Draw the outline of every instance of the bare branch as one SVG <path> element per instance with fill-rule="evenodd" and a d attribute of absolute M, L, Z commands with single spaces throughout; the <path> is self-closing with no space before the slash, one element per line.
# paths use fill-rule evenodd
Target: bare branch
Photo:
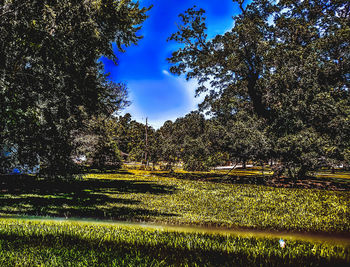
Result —
<path fill-rule="evenodd" d="M 244 9 L 243 5 L 245 0 L 237 0 L 237 2 L 239 5 L 240 11 L 241 9 L 243 16 L 245 14 L 246 10 L 247 9 Z"/>

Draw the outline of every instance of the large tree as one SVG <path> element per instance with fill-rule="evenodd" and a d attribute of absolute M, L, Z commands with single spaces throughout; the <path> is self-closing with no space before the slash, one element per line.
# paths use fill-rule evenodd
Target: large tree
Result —
<path fill-rule="evenodd" d="M 301 177 L 306 175 L 307 171 L 315 169 L 320 166 L 348 161 L 350 133 L 350 93 L 349 89 L 350 79 L 349 43 L 350 37 L 350 3 L 345 0 L 301 0 L 297 1 L 283 0 L 278 1 L 256 0 L 247 5 L 243 0 L 237 0 L 241 13 L 234 17 L 234 25 L 231 30 L 212 39 L 207 39 L 204 9 L 189 8 L 185 13 L 180 15 L 182 21 L 178 31 L 169 38 L 184 45 L 173 53 L 169 61 L 173 64 L 171 71 L 177 74 L 186 74 L 187 79 L 196 78 L 200 83 L 197 93 L 207 92 L 202 108 L 209 108 L 216 115 L 228 114 L 233 115 L 242 110 L 256 117 L 263 123 L 270 139 L 274 141 L 273 152 L 282 165 L 281 170 L 293 177 Z"/>
<path fill-rule="evenodd" d="M 117 61 L 112 45 L 114 42 L 118 51 L 124 51 L 125 47 L 136 43 L 141 38 L 137 33 L 146 17 L 147 8 L 139 8 L 139 4 L 131 0 L 103 0 L 99 1 L 85 0 L 35 0 L 31 1 L 13 0 L 0 0 L 0 9 L 0 145 L 13 148 L 11 161 L 17 160 L 21 165 L 32 166 L 40 164 L 42 170 L 48 170 L 52 174 L 64 174 L 70 171 L 72 150 L 72 131 L 78 129 L 85 120 L 84 116 L 103 115 L 107 116 L 113 113 L 121 103 L 124 86 L 108 82 L 99 59 L 102 55 Z"/>

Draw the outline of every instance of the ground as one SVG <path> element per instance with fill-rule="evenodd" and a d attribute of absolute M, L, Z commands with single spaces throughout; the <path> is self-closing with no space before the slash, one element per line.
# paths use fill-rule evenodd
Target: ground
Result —
<path fill-rule="evenodd" d="M 308 263 L 319 265 L 323 263 L 349 264 L 350 236 L 350 197 L 348 173 L 339 172 L 335 175 L 323 171 L 312 179 L 293 182 L 287 179 L 273 180 L 266 171 L 263 176 L 260 169 L 234 170 L 227 176 L 227 171 L 203 172 L 192 173 L 180 171 L 173 173 L 154 171 L 145 171 L 128 169 L 112 173 L 90 173 L 74 181 L 51 181 L 29 176 L 2 176 L 0 182 L 0 214 L 8 219 L 0 219 L 0 259 L 5 247 L 14 253 L 5 257 L 13 259 L 12 263 L 21 258 L 30 259 L 36 255 L 50 255 L 62 263 L 70 259 L 56 251 L 54 246 L 45 252 L 37 247 L 33 250 L 32 245 L 48 242 L 42 230 L 37 230 L 26 233 L 27 229 L 45 229 L 51 237 L 57 234 L 57 222 L 20 221 L 17 217 L 30 216 L 43 216 L 48 219 L 62 216 L 68 225 L 63 227 L 57 238 L 68 235 L 81 240 L 87 228 L 93 232 L 100 227 L 94 222 L 87 226 L 82 221 L 76 222 L 79 234 L 69 232 L 69 220 L 84 218 L 107 221 L 129 221 L 149 223 L 160 225 L 188 225 L 195 228 L 199 226 L 222 229 L 223 232 L 188 233 L 169 228 L 165 229 L 162 241 L 155 241 L 157 251 L 161 254 L 163 241 L 167 239 L 166 257 L 155 257 L 147 252 L 155 239 L 153 228 L 138 229 L 138 225 L 125 229 L 120 225 L 104 225 L 109 229 L 142 232 L 153 237 L 141 242 L 138 256 L 127 250 L 120 251 L 121 255 L 128 255 L 129 263 L 137 259 L 147 265 L 155 259 L 154 265 L 181 264 L 172 256 L 181 248 L 182 253 L 195 249 L 194 258 L 184 257 L 184 263 L 196 263 L 200 265 L 204 262 L 214 264 L 216 257 L 224 253 L 225 265 L 239 254 L 239 259 L 248 257 L 248 261 L 238 260 L 236 265 L 258 263 L 265 265 L 275 262 L 275 265 L 304 265 Z M 121 242 L 127 244 L 138 240 L 111 239 L 111 246 L 119 246 Z M 99 258 L 97 248 L 92 245 L 88 248 L 97 255 L 83 256 L 94 261 Z M 207 250 L 197 244 L 210 244 L 208 257 L 199 257 Z M 14 249 L 17 245 L 30 248 L 24 255 Z M 51 258 L 45 256 L 38 264 L 52 265 Z M 180 233 L 183 239 L 190 238 L 192 244 L 177 243 Z M 281 248 L 278 244 L 280 238 L 287 240 L 287 249 Z M 254 229 L 250 236 L 242 236 L 242 229 Z M 71 247 L 70 242 L 65 239 L 57 242 L 66 247 Z M 102 251 L 109 260 L 107 265 L 113 261 L 113 254 Z M 78 251 L 85 255 L 86 246 L 81 246 Z M 231 241 L 221 242 L 221 236 L 226 236 Z M 97 237 L 93 234 L 89 242 L 94 243 Z M 330 243 L 329 235 L 336 241 Z M 108 251 L 108 242 L 103 245 Z M 115 258 L 117 265 L 123 265 Z M 10 231 L 8 224 L 13 225 Z M 13 226 L 18 224 L 17 231 Z"/>

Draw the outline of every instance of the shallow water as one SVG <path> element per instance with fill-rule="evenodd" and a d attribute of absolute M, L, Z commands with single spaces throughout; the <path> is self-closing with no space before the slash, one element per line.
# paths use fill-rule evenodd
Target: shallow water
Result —
<path fill-rule="evenodd" d="M 164 231 L 172 231 L 194 233 L 216 234 L 225 235 L 232 235 L 241 237 L 272 238 L 280 238 L 288 240 L 297 240 L 322 243 L 326 243 L 350 246 L 350 233 L 346 233 L 342 234 L 338 233 L 303 232 L 279 231 L 236 228 L 227 228 L 186 225 L 171 225 L 162 223 L 140 222 L 117 221 L 107 220 L 100 220 L 85 218 L 73 218 L 53 217 L 31 216 L 24 216 L 16 217 L 10 216 L 12 217 L 2 217 L 8 219 L 16 219 L 29 221 L 56 222 L 69 222 L 91 224 L 123 226 L 139 227 L 144 228 L 158 229 Z"/>

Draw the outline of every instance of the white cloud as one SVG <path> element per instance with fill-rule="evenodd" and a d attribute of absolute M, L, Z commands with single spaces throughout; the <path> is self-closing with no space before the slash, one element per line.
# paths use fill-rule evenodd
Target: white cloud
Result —
<path fill-rule="evenodd" d="M 162 70 L 162 73 L 167 76 L 171 76 L 171 74 L 166 70 Z"/>
<path fill-rule="evenodd" d="M 132 102 L 130 106 L 124 110 L 121 114 L 130 113 L 133 119 L 140 122 L 145 123 L 146 117 L 148 118 L 148 123 L 156 129 L 160 128 L 167 120 L 175 121 L 177 118 L 182 117 L 191 112 L 198 109 L 198 104 L 202 102 L 205 96 L 195 97 L 195 91 L 198 86 L 197 80 L 186 81 L 184 76 L 177 77 L 171 75 L 168 71 L 164 70 L 162 72 L 169 77 L 166 78 L 168 82 L 173 84 L 177 84 L 181 91 L 179 92 L 183 97 L 183 104 L 179 107 L 174 108 L 174 107 L 155 114 L 146 114 L 151 112 L 148 112 L 137 103 L 137 99 L 133 93 L 132 82 L 130 83 L 129 96 L 131 102 Z M 162 83 L 166 86 L 167 83 L 163 81 L 151 81 L 155 83 L 159 82 Z M 138 83 L 146 83 L 150 81 L 138 81 Z"/>
<path fill-rule="evenodd" d="M 195 97 L 195 92 L 198 86 L 198 82 L 195 80 L 186 81 L 185 77 L 181 77 L 177 77 L 176 78 L 181 85 L 182 83 L 182 85 L 185 90 L 191 111 L 197 109 L 199 104 L 204 100 L 204 95 L 198 96 L 200 97 Z"/>

